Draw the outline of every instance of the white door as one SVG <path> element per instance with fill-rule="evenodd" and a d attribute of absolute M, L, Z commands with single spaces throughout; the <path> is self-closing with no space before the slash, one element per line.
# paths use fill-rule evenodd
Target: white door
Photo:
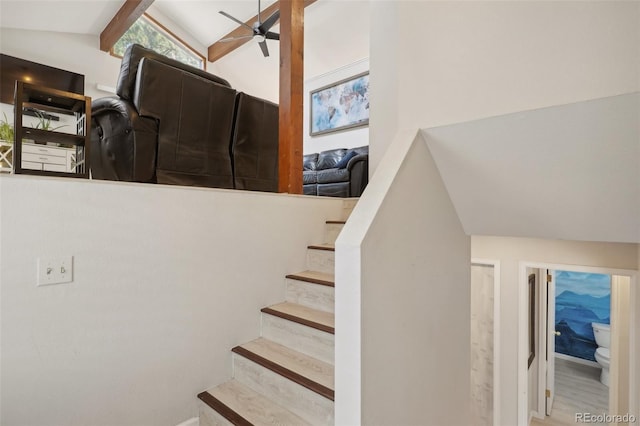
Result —
<path fill-rule="evenodd" d="M 555 330 L 555 271 L 551 270 L 547 270 L 547 292 L 547 322 L 546 369 L 546 415 L 550 415 L 552 408 L 555 392 L 554 386 L 555 380 L 555 335 L 560 333 Z"/>

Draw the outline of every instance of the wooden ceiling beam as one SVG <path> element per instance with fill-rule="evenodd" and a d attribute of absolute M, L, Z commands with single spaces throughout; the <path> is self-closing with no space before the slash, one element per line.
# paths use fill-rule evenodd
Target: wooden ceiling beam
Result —
<path fill-rule="evenodd" d="M 100 50 L 108 52 L 119 39 L 148 8 L 152 4 L 154 0 L 125 0 L 124 4 L 101 33 L 100 36 Z"/>
<path fill-rule="evenodd" d="M 214 62 L 251 40 L 250 38 L 241 39 L 232 41 L 224 42 L 217 41 L 208 47 L 208 62 Z M 246 27 L 238 26 L 238 27 L 220 39 L 224 39 L 242 36 L 250 35 L 250 31 Z M 280 9 L 280 2 L 279 0 L 260 12 L 263 20 L 272 15 L 276 11 Z M 248 26 L 252 27 L 254 23 L 259 19 L 257 14 L 245 22 Z M 318 0 L 304 0 L 304 8 L 316 2 Z"/>

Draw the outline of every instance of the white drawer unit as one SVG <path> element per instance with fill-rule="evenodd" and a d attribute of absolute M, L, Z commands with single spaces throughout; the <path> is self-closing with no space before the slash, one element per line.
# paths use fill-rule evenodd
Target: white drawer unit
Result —
<path fill-rule="evenodd" d="M 41 145 L 29 143 L 22 143 L 22 168 L 32 170 L 63 172 L 74 172 L 74 168 L 75 148 L 70 148 L 56 147 L 45 145 Z"/>

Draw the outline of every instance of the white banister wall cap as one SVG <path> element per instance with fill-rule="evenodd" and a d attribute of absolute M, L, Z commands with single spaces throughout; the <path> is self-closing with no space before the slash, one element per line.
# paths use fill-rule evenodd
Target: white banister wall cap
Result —
<path fill-rule="evenodd" d="M 361 197 L 358 201 L 350 216 L 354 220 L 348 220 L 335 243 L 336 251 L 348 246 L 359 247 L 364 239 L 388 192 L 410 149 L 418 141 L 426 143 L 420 129 L 405 129 L 398 132 L 387 149 Z"/>

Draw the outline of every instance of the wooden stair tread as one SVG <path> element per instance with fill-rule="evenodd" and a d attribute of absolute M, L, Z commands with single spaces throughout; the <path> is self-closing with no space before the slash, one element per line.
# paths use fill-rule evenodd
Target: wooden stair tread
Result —
<path fill-rule="evenodd" d="M 335 279 L 334 274 L 331 274 L 315 271 L 306 270 L 308 271 L 304 271 L 292 274 L 286 275 L 286 278 L 295 280 L 308 282 L 316 284 L 328 286 L 333 287 L 335 286 Z"/>
<path fill-rule="evenodd" d="M 334 367 L 330 364 L 263 338 L 255 340 L 233 348 L 232 351 L 276 373 L 329 399 L 334 401 Z"/>
<path fill-rule="evenodd" d="M 322 311 L 314 309 L 301 305 L 289 302 L 284 302 L 264 308 L 261 311 L 268 314 L 276 316 L 330 333 L 335 335 L 335 329 L 334 314 L 329 312 Z"/>
<path fill-rule="evenodd" d="M 335 251 L 335 245 L 333 244 L 316 244 L 314 245 L 310 245 L 309 244 L 308 249 L 318 250 L 331 251 Z"/>
<path fill-rule="evenodd" d="M 234 380 L 231 380 L 199 394 L 198 398 L 221 415 L 234 424 L 245 426 L 263 424 L 309 425 L 306 421 L 263 396 Z"/>

